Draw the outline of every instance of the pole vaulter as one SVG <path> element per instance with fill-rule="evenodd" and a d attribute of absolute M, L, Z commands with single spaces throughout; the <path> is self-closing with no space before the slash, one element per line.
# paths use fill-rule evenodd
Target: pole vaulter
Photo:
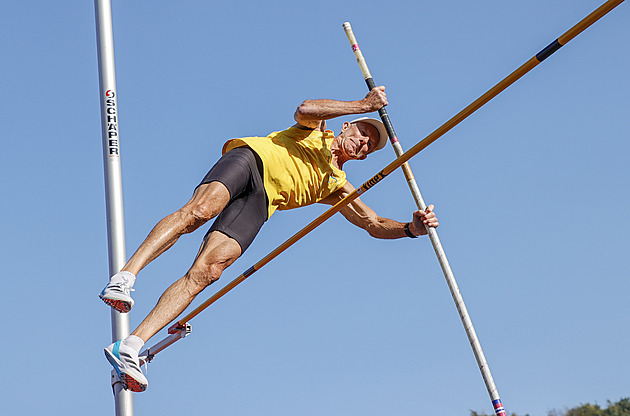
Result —
<path fill-rule="evenodd" d="M 475 330 L 446 255 L 435 228 L 425 226 L 452 295 L 476 359 L 497 416 L 507 416 Z M 349 22 L 344 22 L 343 28 L 349 41 L 366 83 L 370 91 L 376 86 L 350 24 Z M 419 210 L 423 210 L 427 207 L 408 162 L 402 163 L 402 169 L 413 197 Z M 388 134 L 397 157 L 402 156 L 404 152 L 385 108 L 379 109 L 379 114 Z"/>
<path fill-rule="evenodd" d="M 153 359 L 155 355 L 178 340 L 186 336 L 190 331 L 189 321 L 260 269 L 292 245 L 338 212 L 344 207 L 374 186 L 394 171 L 457 125 L 515 82 L 556 51 L 624 1 L 625 0 L 609 0 L 583 19 L 554 41 L 477 99 L 392 162 L 358 188 L 318 217 L 279 246 L 192 311 L 180 319 L 168 329 L 169 336 L 153 346 L 144 350 L 139 354 L 142 361 L 147 362 Z M 495 413 L 500 416 L 506 415 L 502 408 L 496 408 Z"/>

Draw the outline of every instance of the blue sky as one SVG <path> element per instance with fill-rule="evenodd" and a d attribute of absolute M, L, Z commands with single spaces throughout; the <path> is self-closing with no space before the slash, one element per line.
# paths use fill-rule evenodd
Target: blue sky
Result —
<path fill-rule="evenodd" d="M 627 52 L 629 9 L 624 3 L 410 162 L 426 201 L 437 205 L 439 232 L 507 411 L 534 416 L 586 402 L 603 404 L 629 396 L 628 255 L 630 227 L 628 185 L 630 58 Z M 367 89 L 341 26 L 350 20 L 377 84 L 386 84 L 390 104 L 388 111 L 404 148 L 411 147 L 601 4 L 598 0 L 439 2 L 320 1 L 215 2 L 113 1 L 114 29 L 123 172 L 127 251 L 129 256 L 159 219 L 180 207 L 215 160 L 227 138 L 265 134 L 291 125 L 294 108 L 307 98 L 361 99 Z M 194 333 L 159 355 L 149 369 L 150 390 L 134 396 L 136 414 L 295 415 L 347 414 L 468 415 L 470 410 L 491 412 L 490 401 L 449 292 L 428 239 L 377 241 L 336 215 L 191 322 Z M 4 140 L 0 166 L 5 197 L 1 207 L 4 288 L 0 304 L 5 330 L 2 390 L 7 414 L 113 414 L 114 406 L 103 347 L 110 343 L 110 313 L 97 297 L 108 276 L 95 24 L 93 2 L 34 2 L 7 3 L 0 19 L 1 114 Z M 140 274 L 130 319 L 133 327 L 151 310 L 161 292 L 188 269 L 205 231 L 190 235 Z M 324 205 L 275 214 L 250 248 L 197 303 L 240 274 L 324 210 Z M 405 222 L 415 207 L 401 172 L 395 172 L 361 198 L 381 215 Z M 393 150 L 387 149 L 346 167 L 350 181 L 358 187 L 394 158 Z M 338 132 L 343 119 L 328 123 Z"/>

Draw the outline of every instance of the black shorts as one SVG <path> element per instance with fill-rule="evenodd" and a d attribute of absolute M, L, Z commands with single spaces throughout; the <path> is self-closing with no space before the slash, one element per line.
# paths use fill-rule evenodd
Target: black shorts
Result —
<path fill-rule="evenodd" d="M 224 154 L 205 176 L 200 185 L 216 181 L 220 182 L 227 187 L 230 193 L 230 201 L 216 219 L 208 232 L 219 231 L 237 241 L 243 253 L 252 242 L 268 216 L 268 205 L 267 198 L 263 183 L 263 178 L 262 162 L 257 154 L 248 147 L 238 147 Z"/>

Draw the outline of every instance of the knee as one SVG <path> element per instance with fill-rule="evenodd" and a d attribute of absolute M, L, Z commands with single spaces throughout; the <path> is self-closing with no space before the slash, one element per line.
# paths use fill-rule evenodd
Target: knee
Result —
<path fill-rule="evenodd" d="M 189 216 L 191 221 L 196 224 L 202 224 L 217 216 L 225 207 L 228 203 L 230 198 L 230 194 L 227 188 L 221 182 L 214 182 L 202 185 L 196 189 L 194 196 L 182 209 Z"/>
<path fill-rule="evenodd" d="M 185 232 L 192 232 L 219 214 L 207 204 L 197 204 L 191 205 L 189 204 L 180 209 L 178 213 L 179 213 L 181 219 L 185 225 Z"/>
<path fill-rule="evenodd" d="M 195 265 L 188 271 L 185 277 L 194 289 L 192 290 L 198 293 L 216 281 L 221 277 L 222 271 L 226 268 L 222 265 L 217 263 L 210 263 L 212 264 Z"/>
<path fill-rule="evenodd" d="M 205 223 L 210 220 L 216 216 L 220 213 L 220 209 L 215 204 L 204 202 L 199 202 L 190 207 L 190 214 L 194 221 L 201 222 Z"/>

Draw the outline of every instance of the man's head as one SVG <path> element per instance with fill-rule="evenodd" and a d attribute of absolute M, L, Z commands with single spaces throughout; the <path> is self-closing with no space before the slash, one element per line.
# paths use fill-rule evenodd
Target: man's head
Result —
<path fill-rule="evenodd" d="M 357 159 L 361 160 L 366 158 L 368 154 L 381 149 L 385 146 L 388 136 L 385 127 L 381 121 L 367 117 L 363 117 L 343 124 L 340 135 L 340 148 L 343 154 L 349 159 Z"/>

